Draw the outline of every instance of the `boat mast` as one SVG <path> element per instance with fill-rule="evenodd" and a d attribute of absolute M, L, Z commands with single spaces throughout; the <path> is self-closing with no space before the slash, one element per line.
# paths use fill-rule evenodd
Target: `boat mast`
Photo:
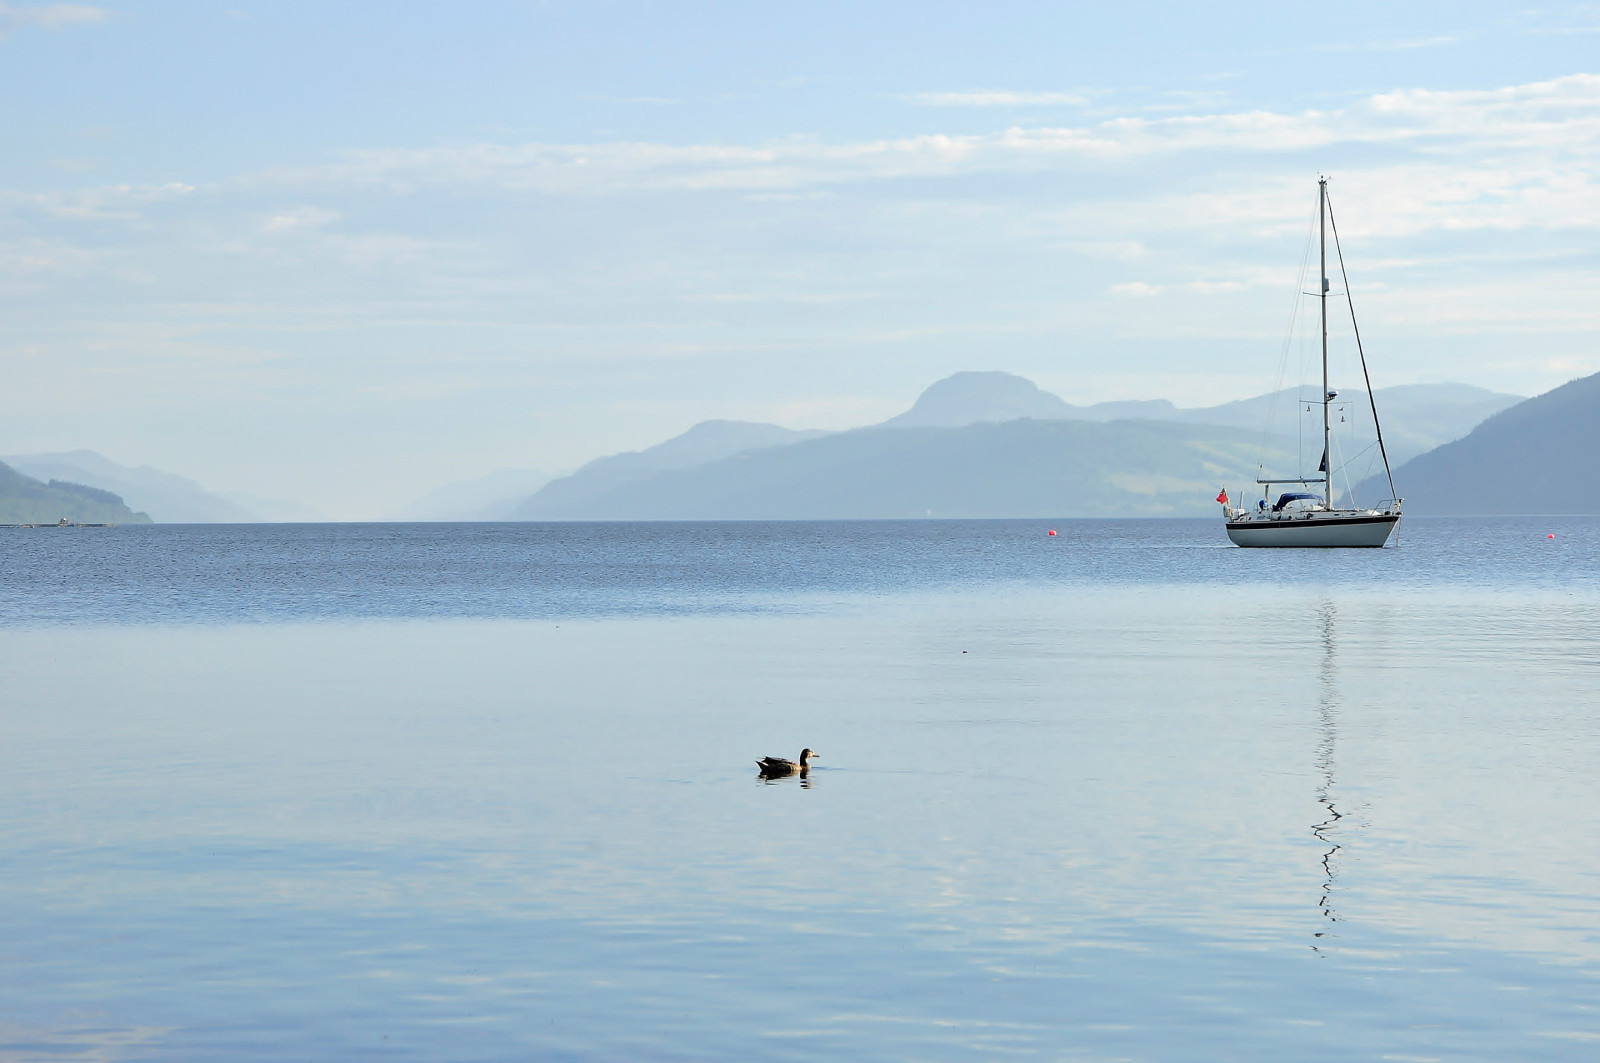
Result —
<path fill-rule="evenodd" d="M 1327 274 L 1326 247 L 1326 191 L 1327 177 L 1319 174 L 1319 248 L 1321 283 L 1319 292 L 1321 325 L 1322 397 L 1324 429 L 1324 452 L 1321 469 L 1325 492 L 1324 504 L 1332 509 L 1331 451 L 1329 446 L 1331 429 L 1329 402 L 1327 300 L 1330 285 Z"/>

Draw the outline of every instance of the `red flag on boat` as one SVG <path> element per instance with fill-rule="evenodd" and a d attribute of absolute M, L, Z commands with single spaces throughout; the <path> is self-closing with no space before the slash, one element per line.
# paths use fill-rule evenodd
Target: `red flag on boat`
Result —
<path fill-rule="evenodd" d="M 1224 488 L 1219 494 L 1216 500 L 1219 504 L 1227 505 L 1229 500 L 1226 490 Z"/>

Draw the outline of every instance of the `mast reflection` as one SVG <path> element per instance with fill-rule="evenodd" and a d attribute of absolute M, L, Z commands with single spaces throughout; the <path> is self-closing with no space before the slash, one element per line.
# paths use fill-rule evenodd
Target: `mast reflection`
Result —
<path fill-rule="evenodd" d="M 1341 920 L 1332 900 L 1338 872 L 1338 856 L 1343 846 L 1338 840 L 1338 824 L 1345 817 L 1335 805 L 1333 794 L 1336 782 L 1335 752 L 1337 739 L 1338 703 L 1336 636 L 1336 608 L 1330 600 L 1319 605 L 1321 625 L 1322 657 L 1318 673 L 1318 697 L 1319 735 L 1315 762 L 1320 781 L 1316 799 L 1326 812 L 1322 821 L 1312 826 L 1311 833 L 1328 847 L 1321 859 L 1323 879 L 1317 908 L 1325 921 L 1313 937 L 1323 944 L 1333 933 L 1332 925 Z M 1321 952 L 1320 944 L 1313 943 L 1311 949 Z"/>

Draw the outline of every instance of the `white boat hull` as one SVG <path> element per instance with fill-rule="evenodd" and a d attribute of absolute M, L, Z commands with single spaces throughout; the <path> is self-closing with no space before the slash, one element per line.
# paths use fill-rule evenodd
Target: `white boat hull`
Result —
<path fill-rule="evenodd" d="M 1323 511 L 1302 517 L 1229 521 L 1226 526 L 1230 540 L 1240 547 L 1301 547 L 1306 548 L 1351 547 L 1379 548 L 1383 546 L 1400 518 L 1400 513 L 1333 514 Z"/>

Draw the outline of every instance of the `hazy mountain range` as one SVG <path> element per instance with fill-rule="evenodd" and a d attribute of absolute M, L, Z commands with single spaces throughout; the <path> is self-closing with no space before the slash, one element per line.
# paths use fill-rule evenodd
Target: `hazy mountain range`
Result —
<path fill-rule="evenodd" d="M 1001 372 L 964 372 L 948 377 L 929 387 L 909 411 L 884 422 L 884 426 L 956 426 L 984 421 L 1005 421 L 1019 418 L 1106 421 L 1125 419 L 1171 421 L 1222 426 L 1299 438 L 1303 426 L 1305 438 L 1320 443 L 1320 411 L 1316 389 L 1287 389 L 1210 407 L 1180 409 L 1167 400 L 1118 401 L 1073 407 L 1024 378 Z M 1523 401 L 1522 397 L 1455 383 L 1378 388 L 1376 396 L 1391 464 L 1401 462 L 1463 435 L 1491 415 Z M 1371 403 L 1365 391 L 1353 390 L 1339 394 L 1333 412 L 1336 425 L 1343 416 L 1347 429 L 1335 429 L 1365 440 L 1373 437 Z"/>
<path fill-rule="evenodd" d="M 1163 400 L 1072 406 L 1018 375 L 990 372 L 956 374 L 930 386 L 907 412 L 875 426 L 835 434 L 796 433 L 774 425 L 709 421 L 652 449 L 597 460 L 547 485 L 511 512 L 518 519 L 722 519 L 1043 516 L 1165 516 L 1210 514 L 1218 485 L 1253 490 L 1258 463 L 1279 474 L 1314 470 L 1321 453 L 1320 405 L 1307 412 L 1295 392 L 1282 392 L 1208 408 L 1180 409 Z M 1392 464 L 1464 435 L 1485 418 L 1522 400 L 1457 383 L 1377 390 Z M 1370 438 L 1371 406 L 1364 392 L 1341 394 L 1335 409 L 1342 437 Z M 1269 409 L 1282 409 L 1276 433 L 1264 433 Z M 1373 449 L 1356 455 L 1359 461 L 1377 460 Z"/>
<path fill-rule="evenodd" d="M 25 454 L 0 457 L 9 466 L 32 478 L 86 485 L 116 494 L 133 509 L 143 511 L 155 523 L 226 523 L 271 521 L 322 520 L 326 518 L 310 507 L 233 492 L 211 492 L 189 478 L 147 466 L 132 467 L 119 464 L 94 451 L 81 450 L 66 452 Z"/>
<path fill-rule="evenodd" d="M 871 427 L 788 444 L 741 451 L 733 456 L 687 468 L 652 473 L 590 493 L 579 474 L 546 487 L 518 512 L 525 519 L 787 519 L 1108 515 L 1170 516 L 1210 512 L 1206 505 L 1220 481 L 1242 478 L 1260 453 L 1260 433 L 1168 422 L 1017 419 L 952 427 Z M 1270 455 L 1285 461 L 1293 456 L 1278 448 Z"/>
<path fill-rule="evenodd" d="M 146 514 L 133 511 L 114 493 L 79 484 L 54 480 L 43 482 L 20 472 L 0 461 L 0 523 L 54 523 L 63 518 L 78 523 L 149 523 L 150 519 Z"/>
<path fill-rule="evenodd" d="M 604 457 L 590 462 L 573 474 L 554 481 L 512 509 L 511 519 L 565 519 L 552 514 L 571 514 L 577 519 L 589 519 L 586 515 L 614 508 L 612 496 L 655 478 L 713 465 L 732 456 L 791 445 L 828 434 L 817 431 L 797 431 L 770 424 L 717 420 L 700 423 L 682 434 L 652 448 Z"/>
<path fill-rule="evenodd" d="M 79 450 L 65 453 L 45 453 L 7 456 L 2 459 L 19 472 L 40 480 L 57 480 L 89 485 L 118 495 L 132 506 L 149 514 L 151 520 L 160 523 L 210 523 L 259 521 L 261 517 L 247 509 L 209 492 L 187 478 L 145 466 L 135 468 L 118 464 L 93 451 Z"/>
<path fill-rule="evenodd" d="M 1320 411 L 1315 394 L 1284 391 L 1206 408 L 1180 408 L 1163 399 L 1074 406 L 1011 373 L 958 373 L 931 385 L 906 412 L 877 425 L 842 432 L 800 431 L 769 424 L 722 420 L 704 422 L 654 447 L 600 458 L 563 477 L 515 467 L 438 488 L 395 513 L 399 520 L 481 520 L 852 518 L 935 516 L 1127 516 L 1210 515 L 1217 486 L 1229 486 L 1237 499 L 1253 492 L 1258 464 L 1278 475 L 1312 471 L 1320 455 Z M 1577 381 L 1531 401 L 1458 383 L 1381 388 L 1376 393 L 1392 467 L 1409 512 L 1600 512 L 1592 474 L 1563 463 L 1592 450 L 1600 400 L 1600 377 Z M 0 484 L 12 520 L 136 520 L 144 513 L 157 522 L 227 522 L 322 518 L 303 507 L 207 490 L 190 479 L 156 469 L 118 465 L 91 450 L 7 457 L 13 479 Z M 1349 469 L 1360 501 L 1389 495 L 1372 441 L 1370 401 L 1363 392 L 1347 392 L 1335 401 L 1335 464 Z M 1539 468 L 1558 468 L 1557 481 L 1572 487 L 1562 496 L 1548 490 Z M 77 509 L 60 508 L 75 485 L 105 497 L 79 496 Z"/>
<path fill-rule="evenodd" d="M 1464 436 L 1410 460 L 1395 470 L 1396 489 L 1406 499 L 1405 512 L 1415 514 L 1600 514 L 1600 469 L 1594 456 L 1600 453 L 1600 373 L 1575 380 L 1492 416 Z M 1375 476 L 1361 490 L 1387 496 L 1388 483 Z"/>

